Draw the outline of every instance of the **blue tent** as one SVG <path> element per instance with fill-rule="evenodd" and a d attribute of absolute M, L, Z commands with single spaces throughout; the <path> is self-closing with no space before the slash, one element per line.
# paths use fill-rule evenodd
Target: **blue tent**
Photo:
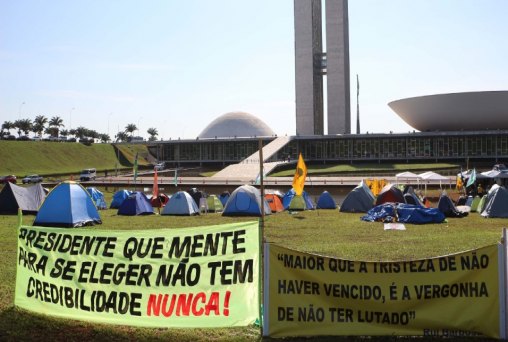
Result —
<path fill-rule="evenodd" d="M 223 193 L 219 195 L 219 199 L 221 202 L 223 206 L 225 206 L 230 196 L 230 195 L 229 191 L 227 191 L 223 192 Z"/>
<path fill-rule="evenodd" d="M 135 216 L 138 215 L 147 215 L 154 214 L 153 209 L 150 202 L 145 194 L 140 192 L 133 192 L 128 198 L 124 200 L 117 213 L 119 215 Z"/>
<path fill-rule="evenodd" d="M 464 217 L 468 215 L 468 213 L 466 212 L 459 211 L 453 203 L 451 199 L 445 194 L 444 193 L 440 196 L 438 204 L 438 209 L 447 217 L 453 217 L 460 218 Z"/>
<path fill-rule="evenodd" d="M 194 200 L 189 193 L 183 191 L 179 191 L 171 197 L 169 201 L 164 208 L 161 215 L 184 215 L 188 216 L 193 215 L 199 215 L 199 209 Z"/>
<path fill-rule="evenodd" d="M 110 207 L 111 209 L 115 208 L 116 209 L 120 208 L 120 207 L 125 199 L 129 197 L 130 194 L 132 194 L 132 192 L 127 190 L 118 190 L 113 196 L 112 201 Z"/>
<path fill-rule="evenodd" d="M 376 206 L 368 211 L 366 215 L 360 218 L 361 220 L 371 222 L 379 221 L 384 222 L 394 222 L 418 224 L 435 223 L 442 223 L 445 219 L 444 214 L 435 208 L 425 208 L 421 206 L 399 203 L 387 203 Z"/>
<path fill-rule="evenodd" d="M 296 198 L 298 201 L 300 196 L 296 196 L 296 194 L 293 188 L 291 188 L 284 196 L 282 200 L 282 204 L 283 204 L 285 210 L 292 209 L 290 208 L 292 201 Z M 304 191 L 303 191 L 301 196 L 303 199 L 304 204 L 304 208 L 300 208 L 302 209 L 307 210 L 313 210 L 314 206 L 308 194 Z"/>
<path fill-rule="evenodd" d="M 36 226 L 62 227 L 79 227 L 93 225 L 102 223 L 100 216 L 94 203 L 88 192 L 78 183 L 67 181 L 69 182 L 63 182 L 58 185 L 49 193 L 39 209 L 33 225 Z"/>
<path fill-rule="evenodd" d="M 228 200 L 222 214 L 224 216 L 261 216 L 261 206 L 263 202 L 265 215 L 268 215 L 272 213 L 268 203 L 265 198 L 261 202 L 261 195 L 258 189 L 250 185 L 244 185 L 235 189 Z"/>
<path fill-rule="evenodd" d="M 331 195 L 328 191 L 324 191 L 319 197 L 316 205 L 317 209 L 336 209 L 337 205 L 335 201 Z"/>
<path fill-rule="evenodd" d="M 363 180 L 361 181 L 358 186 L 353 189 L 345 198 L 343 202 L 340 207 L 340 212 L 353 212 L 351 213 L 360 212 L 366 212 L 374 207 L 375 197 L 370 189 Z"/>
<path fill-rule="evenodd" d="M 97 209 L 101 210 L 103 209 L 107 209 L 107 206 L 103 193 L 96 188 L 94 187 L 89 187 L 86 189 L 92 198 L 97 208 Z"/>

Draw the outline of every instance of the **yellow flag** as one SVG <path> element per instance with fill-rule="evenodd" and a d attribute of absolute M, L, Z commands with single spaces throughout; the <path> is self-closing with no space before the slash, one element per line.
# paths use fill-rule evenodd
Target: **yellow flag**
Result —
<path fill-rule="evenodd" d="M 304 188 L 306 176 L 307 176 L 307 168 L 304 161 L 302 156 L 301 153 L 300 153 L 294 178 L 292 186 L 296 194 L 296 195 L 300 196 L 302 193 Z"/>

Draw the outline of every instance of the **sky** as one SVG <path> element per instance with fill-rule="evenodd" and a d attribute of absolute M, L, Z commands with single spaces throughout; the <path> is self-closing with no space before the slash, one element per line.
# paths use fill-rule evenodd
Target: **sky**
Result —
<path fill-rule="evenodd" d="M 81 126 L 114 136 L 129 124 L 139 126 L 138 134 L 147 138 L 146 130 L 153 127 L 159 131 L 158 139 L 194 139 L 214 119 L 227 112 L 242 111 L 256 115 L 279 135 L 295 135 L 294 39 L 293 0 L 154 0 L 146 1 L 124 0 L 26 0 L 18 1 L 0 0 L 0 123 L 28 118 L 32 120 L 38 115 L 62 118 L 66 129 Z M 356 74 L 360 81 L 361 133 L 407 132 L 413 130 L 387 106 L 390 101 L 408 97 L 454 92 L 508 89 L 508 0 L 351 0 L 349 4 L 349 20 L 352 132 L 356 132 Z"/>

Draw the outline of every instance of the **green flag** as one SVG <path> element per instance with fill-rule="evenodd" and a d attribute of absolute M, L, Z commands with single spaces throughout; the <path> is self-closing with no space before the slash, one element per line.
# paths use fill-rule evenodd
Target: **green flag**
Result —
<path fill-rule="evenodd" d="M 136 181 L 136 180 L 138 173 L 138 154 L 137 152 L 135 158 L 133 168 L 134 181 Z"/>
<path fill-rule="evenodd" d="M 468 187 L 474 184 L 476 180 L 476 171 L 474 168 L 467 182 L 466 187 Z"/>

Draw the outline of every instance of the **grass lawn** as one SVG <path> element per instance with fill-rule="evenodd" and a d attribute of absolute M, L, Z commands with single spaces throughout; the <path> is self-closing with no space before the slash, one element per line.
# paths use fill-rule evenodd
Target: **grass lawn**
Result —
<path fill-rule="evenodd" d="M 476 212 L 463 219 L 448 219 L 448 223 L 424 225 L 406 225 L 407 231 L 384 231 L 382 223 L 367 223 L 360 220 L 361 214 L 349 214 L 341 213 L 336 210 L 306 211 L 298 214 L 280 213 L 266 217 L 265 240 L 303 251 L 349 259 L 379 261 L 411 259 L 444 255 L 496 243 L 500 240 L 502 228 L 508 223 L 505 219 L 483 219 Z M 111 341 L 140 340 L 201 341 L 260 340 L 259 329 L 254 327 L 227 329 L 154 329 L 94 324 L 78 321 L 57 319 L 24 311 L 13 307 L 16 266 L 16 232 L 17 216 L 0 216 L 0 253 L 1 257 L 0 270 L 0 340 L 39 340 L 70 341 L 104 340 Z M 199 226 L 253 220 L 253 218 L 233 218 L 223 217 L 218 214 L 208 214 L 195 217 L 154 216 L 130 217 L 116 216 L 116 210 L 106 210 L 100 212 L 104 224 L 89 229 L 105 229 L 109 230 L 130 229 L 151 229 Z M 393 341 L 394 337 L 368 338 L 369 341 Z M 24 216 L 24 223 L 30 225 L 35 216 Z M 361 338 L 344 338 L 331 338 L 339 341 L 362 340 Z M 414 341 L 414 338 L 397 338 L 398 341 Z M 447 341 L 461 341 L 462 339 L 447 338 Z M 111 199 L 111 193 L 106 193 L 107 201 Z M 310 340 L 326 340 L 323 338 L 313 338 Z M 431 341 L 422 337 L 419 341 Z"/>

